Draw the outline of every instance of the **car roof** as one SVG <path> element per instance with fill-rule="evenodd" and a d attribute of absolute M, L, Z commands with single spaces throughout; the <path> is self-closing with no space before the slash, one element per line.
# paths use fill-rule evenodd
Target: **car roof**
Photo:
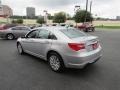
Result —
<path fill-rule="evenodd" d="M 47 26 L 43 27 L 39 27 L 34 29 L 44 29 L 52 31 L 60 30 L 70 28 L 68 29 L 73 29 L 73 27 L 69 27 L 63 26 L 65 27 L 61 26 Z"/>
<path fill-rule="evenodd" d="M 22 27 L 30 28 L 28 26 L 24 26 L 20 25 L 21 26 L 15 26 L 10 28 Z"/>
<path fill-rule="evenodd" d="M 37 30 L 41 29 L 50 31 L 57 36 L 58 39 L 61 39 L 62 36 L 62 40 L 64 37 L 64 41 L 65 40 L 69 38 L 61 32 L 60 31 L 60 30 L 64 30 L 67 29 L 67 27 L 57 26 L 44 26 L 46 27 L 41 27 L 33 29 L 34 30 L 35 30 L 39 29 Z M 70 27 L 69 27 L 70 30 L 72 28 Z"/>

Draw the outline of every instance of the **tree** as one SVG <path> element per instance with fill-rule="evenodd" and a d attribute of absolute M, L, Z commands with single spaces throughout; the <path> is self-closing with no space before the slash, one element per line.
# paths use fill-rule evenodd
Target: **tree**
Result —
<path fill-rule="evenodd" d="M 60 12 L 58 14 L 57 12 L 54 16 L 53 21 L 55 23 L 64 23 L 66 20 L 66 14 L 64 12 Z"/>
<path fill-rule="evenodd" d="M 48 18 L 49 20 L 53 20 L 53 16 L 50 14 L 48 14 Z"/>
<path fill-rule="evenodd" d="M 23 24 L 23 19 L 19 19 L 15 20 L 14 19 L 10 22 L 13 24 Z"/>
<path fill-rule="evenodd" d="M 73 16 L 72 18 L 70 14 L 66 14 L 66 19 L 69 20 L 73 20 Z"/>
<path fill-rule="evenodd" d="M 22 19 L 20 18 L 25 19 L 37 19 L 39 17 L 37 16 L 33 16 L 35 17 L 31 18 L 27 16 L 22 16 L 14 15 L 9 18 L 16 19 Z"/>
<path fill-rule="evenodd" d="M 17 24 L 17 21 L 13 19 L 11 22 L 13 24 Z"/>
<path fill-rule="evenodd" d="M 77 12 L 76 13 L 74 17 L 75 22 L 78 23 L 82 22 L 82 24 L 85 20 L 85 18 L 86 18 L 86 22 L 94 21 L 93 20 L 93 18 L 90 12 L 87 12 L 87 14 L 86 14 L 86 10 L 81 10 Z M 86 17 L 85 17 L 85 16 L 86 16 Z"/>
<path fill-rule="evenodd" d="M 41 17 L 37 19 L 37 23 L 42 24 L 44 24 L 45 23 L 44 18 L 45 17 Z"/>
<path fill-rule="evenodd" d="M 23 24 L 23 19 L 18 19 L 15 21 L 19 24 Z"/>

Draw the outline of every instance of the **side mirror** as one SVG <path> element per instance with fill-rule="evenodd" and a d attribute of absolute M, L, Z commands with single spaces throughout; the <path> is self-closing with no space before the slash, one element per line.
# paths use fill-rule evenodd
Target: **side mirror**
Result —
<path fill-rule="evenodd" d="M 22 36 L 21 38 L 26 38 L 26 36 Z"/>
<path fill-rule="evenodd" d="M 48 38 L 49 39 L 57 40 L 57 38 L 53 35 L 49 35 Z"/>

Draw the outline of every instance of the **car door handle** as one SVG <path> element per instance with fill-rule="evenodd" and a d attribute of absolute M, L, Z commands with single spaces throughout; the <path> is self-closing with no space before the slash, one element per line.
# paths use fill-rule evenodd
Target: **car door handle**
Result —
<path fill-rule="evenodd" d="M 29 42 L 34 42 L 34 40 L 26 40 Z"/>
<path fill-rule="evenodd" d="M 41 41 L 43 42 L 39 42 L 42 44 L 49 44 L 49 41 Z"/>
<path fill-rule="evenodd" d="M 46 44 L 50 43 L 48 42 L 50 41 L 45 41 Z"/>
<path fill-rule="evenodd" d="M 29 40 L 28 38 L 27 42 L 35 42 L 35 40 Z"/>

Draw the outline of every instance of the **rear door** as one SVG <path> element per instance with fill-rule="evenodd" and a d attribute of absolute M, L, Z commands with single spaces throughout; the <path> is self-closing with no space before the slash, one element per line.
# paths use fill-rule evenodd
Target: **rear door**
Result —
<path fill-rule="evenodd" d="M 22 32 L 21 27 L 18 26 L 16 27 L 11 28 L 12 32 L 16 38 L 21 37 L 23 35 Z"/>
<path fill-rule="evenodd" d="M 25 36 L 29 31 L 30 33 L 30 29 L 27 27 L 20 27 L 21 32 L 21 36 Z"/>

